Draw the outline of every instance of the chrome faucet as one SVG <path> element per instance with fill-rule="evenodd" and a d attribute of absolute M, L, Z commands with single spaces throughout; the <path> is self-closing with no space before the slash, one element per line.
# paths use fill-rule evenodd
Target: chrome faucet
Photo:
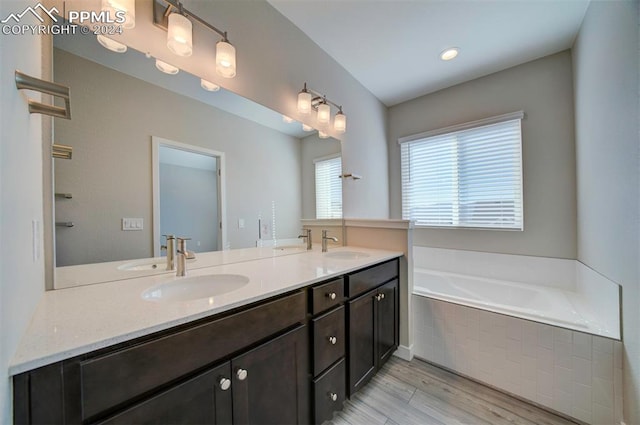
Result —
<path fill-rule="evenodd" d="M 335 237 L 328 237 L 327 234 L 328 231 L 326 230 L 322 230 L 322 252 L 327 252 L 327 240 L 331 240 L 335 242 L 338 242 L 338 239 Z"/>
<path fill-rule="evenodd" d="M 302 238 L 305 239 L 306 243 L 306 249 L 308 250 L 312 250 L 312 244 L 311 229 L 303 229 L 304 234 L 298 236 L 298 238 Z"/>
<path fill-rule="evenodd" d="M 195 253 L 186 249 L 186 242 L 191 238 L 183 238 L 177 237 L 177 248 L 176 252 L 177 256 L 177 261 L 176 276 L 181 277 L 186 276 L 186 259 L 195 259 Z"/>
<path fill-rule="evenodd" d="M 166 250 L 166 270 L 170 271 L 175 269 L 175 255 L 176 251 L 175 244 L 175 235 L 163 235 L 166 239 L 166 244 L 161 246 L 161 250 Z"/>

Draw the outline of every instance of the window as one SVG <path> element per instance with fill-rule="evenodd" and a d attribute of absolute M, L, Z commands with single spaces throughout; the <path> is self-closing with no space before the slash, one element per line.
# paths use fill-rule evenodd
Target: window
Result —
<path fill-rule="evenodd" d="M 342 183 L 340 176 L 342 172 L 341 156 L 332 156 L 330 157 L 325 157 L 314 160 L 315 166 L 316 211 L 316 218 L 321 219 L 342 218 Z"/>
<path fill-rule="evenodd" d="M 433 131 L 401 139 L 402 199 L 402 218 L 415 221 L 416 226 L 452 227 L 523 230 L 521 135 L 522 111 L 501 116 Z"/>

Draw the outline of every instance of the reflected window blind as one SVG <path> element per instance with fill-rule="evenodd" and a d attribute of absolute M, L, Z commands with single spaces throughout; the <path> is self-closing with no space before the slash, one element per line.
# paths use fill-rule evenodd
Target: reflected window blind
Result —
<path fill-rule="evenodd" d="M 342 218 L 342 182 L 340 176 L 342 172 L 341 157 L 320 158 L 314 161 L 315 165 L 315 180 L 316 202 L 316 219 Z"/>
<path fill-rule="evenodd" d="M 402 198 L 402 209 L 403 219 L 413 220 L 417 226 L 451 227 L 523 230 L 521 130 L 522 113 L 508 114 L 513 119 L 501 120 L 497 117 L 450 128 L 455 131 L 433 131 L 401 140 Z"/>

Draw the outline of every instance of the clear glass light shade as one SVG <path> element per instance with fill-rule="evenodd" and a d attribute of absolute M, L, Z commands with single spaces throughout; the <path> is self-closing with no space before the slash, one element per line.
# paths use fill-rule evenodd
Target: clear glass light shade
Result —
<path fill-rule="evenodd" d="M 329 105 L 325 103 L 318 104 L 317 117 L 318 122 L 322 124 L 326 124 L 330 122 L 330 107 Z"/>
<path fill-rule="evenodd" d="M 298 112 L 305 115 L 310 113 L 311 111 L 311 101 L 312 97 L 310 92 L 301 91 L 298 95 L 298 101 L 297 106 Z"/>
<path fill-rule="evenodd" d="M 346 131 L 346 115 L 340 111 L 336 114 L 336 115 L 334 119 L 334 130 L 339 133 L 345 133 Z"/>
<path fill-rule="evenodd" d="M 236 51 L 234 46 L 229 43 L 224 41 L 219 41 L 216 46 L 216 71 L 222 76 L 226 78 L 233 78 L 236 74 Z"/>
<path fill-rule="evenodd" d="M 167 46 L 175 55 L 186 57 L 191 56 L 193 52 L 192 35 L 192 23 L 188 18 L 178 13 L 171 13 L 168 18 Z"/>
<path fill-rule="evenodd" d="M 302 124 L 302 127 L 303 131 L 308 132 L 312 131 L 313 129 L 313 127 L 305 124 Z"/>
<path fill-rule="evenodd" d="M 318 134 L 319 138 L 324 139 L 329 138 L 329 135 L 326 133 L 322 131 L 318 131 Z"/>
<path fill-rule="evenodd" d="M 101 10 L 109 13 L 109 18 L 117 23 L 122 25 L 123 28 L 127 29 L 131 29 L 135 27 L 135 0 L 102 0 L 102 5 Z M 121 16 L 124 11 L 124 22 L 118 22 L 119 17 Z"/>
<path fill-rule="evenodd" d="M 174 75 L 178 73 L 179 72 L 179 68 L 162 61 L 158 59 L 156 59 L 156 68 L 161 71 L 167 74 Z"/>
<path fill-rule="evenodd" d="M 220 90 L 220 86 L 207 80 L 201 79 L 201 87 L 205 90 L 213 92 L 219 91 Z"/>
<path fill-rule="evenodd" d="M 123 53 L 127 51 L 127 46 L 123 44 L 106 37 L 103 35 L 97 35 L 97 39 L 100 44 L 107 49 L 119 53 Z"/>
<path fill-rule="evenodd" d="M 282 116 L 283 122 L 288 123 L 293 123 L 294 121 L 294 119 L 285 115 Z"/>

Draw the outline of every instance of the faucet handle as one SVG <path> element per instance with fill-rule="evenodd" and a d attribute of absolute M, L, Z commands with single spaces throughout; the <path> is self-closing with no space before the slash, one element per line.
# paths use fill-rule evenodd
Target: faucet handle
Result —
<path fill-rule="evenodd" d="M 165 237 L 168 240 L 172 239 L 176 239 L 176 236 L 172 234 L 165 234 L 161 236 Z"/>

